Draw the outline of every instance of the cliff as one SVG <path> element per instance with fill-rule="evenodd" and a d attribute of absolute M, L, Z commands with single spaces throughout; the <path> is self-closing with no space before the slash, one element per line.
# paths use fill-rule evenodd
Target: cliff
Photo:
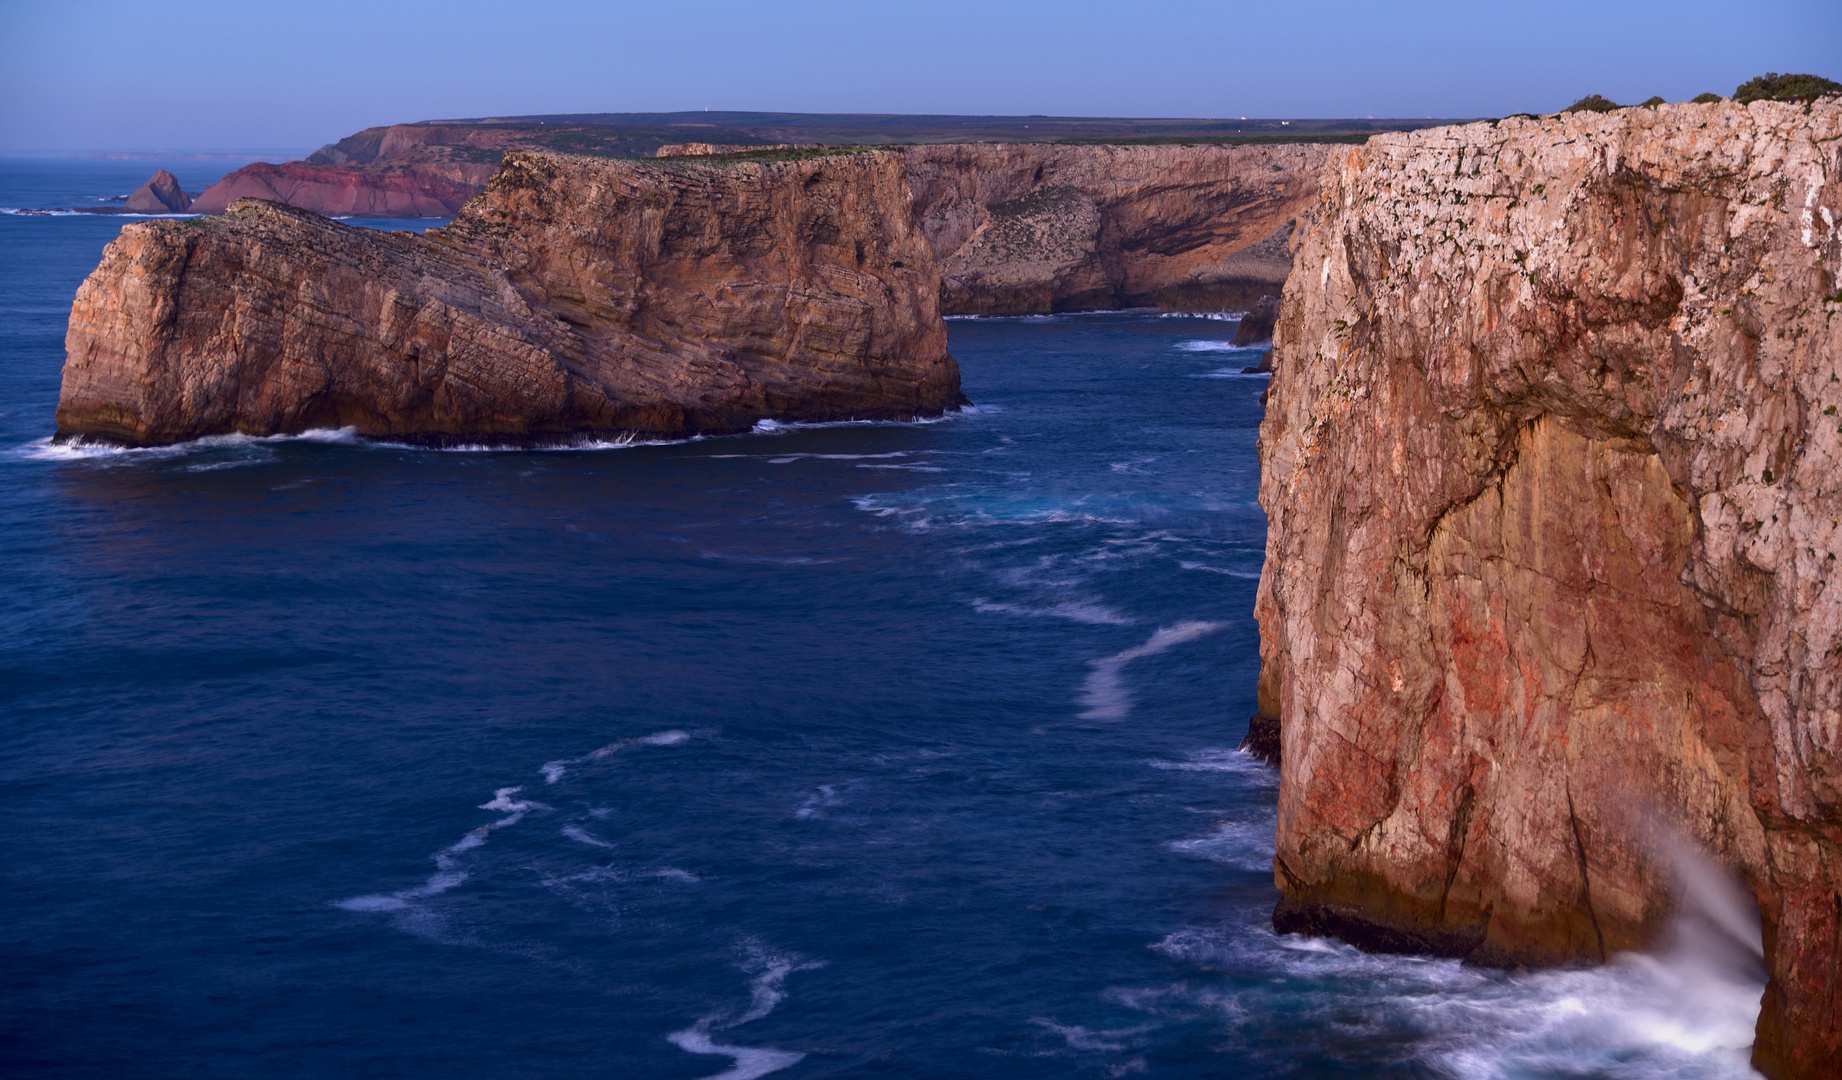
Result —
<path fill-rule="evenodd" d="M 450 163 L 393 167 L 367 166 L 326 166 L 295 162 L 283 164 L 256 163 L 233 172 L 206 189 L 191 204 L 193 213 L 220 214 L 238 199 L 251 198 L 282 203 L 329 216 L 440 217 L 454 214 L 482 189 L 496 170 L 496 163 Z"/>
<path fill-rule="evenodd" d="M 368 436 L 432 443 L 533 443 L 588 437 L 663 437 L 740 431 L 765 418 L 806 421 L 936 415 L 963 402 L 937 307 L 938 273 L 913 217 L 899 154 L 871 151 L 788 162 L 627 162 L 516 153 L 450 227 L 421 236 L 356 229 L 273 203 L 238 201 L 224 217 L 128 225 L 78 292 L 69 324 L 57 433 L 145 446 L 231 432 L 261 435 L 349 425 Z"/>
<path fill-rule="evenodd" d="M 944 309 L 950 313 L 1011 314 L 1135 306 L 1203 310 L 1252 307 L 1262 295 L 1277 293 L 1290 267 L 1285 248 L 1291 220 L 1314 201 L 1319 170 L 1332 149 L 1324 144 L 1221 146 L 1208 145 L 1088 146 L 1042 144 L 973 144 L 912 147 L 906 152 L 918 219 L 942 265 Z"/>
<path fill-rule="evenodd" d="M 1337 155 L 1311 213 L 1276 331 L 1276 370 L 1259 444 L 1270 539 L 1257 605 L 1262 637 L 1261 716 L 1278 720 L 1283 763 L 1275 869 L 1280 929 L 1336 933 L 1366 947 L 1424 951 L 1501 964 L 1594 960 L 1650 941 L 1674 904 L 1667 854 L 1672 833 L 1685 834 L 1744 874 L 1760 904 L 1769 974 L 1754 1062 L 1771 1077 L 1833 1076 L 1842 1048 L 1842 476 L 1842 101 L 1669 106 L 1386 135 Z"/>
<path fill-rule="evenodd" d="M 917 216 L 943 269 L 945 312 L 1009 314 L 1133 306 L 1215 310 L 1252 307 L 1262 295 L 1277 294 L 1289 269 L 1288 222 L 1311 202 L 1329 144 L 1112 146 L 1033 143 L 922 144 L 905 150 Z M 641 150 L 662 157 L 750 154 L 815 149 L 814 143 L 652 142 L 639 131 L 564 124 L 421 124 L 369 129 L 318 151 L 304 162 L 250 165 L 202 192 L 192 210 L 217 214 L 238 198 L 261 198 L 332 216 L 447 216 L 482 189 L 504 153 L 553 145 L 573 153 L 628 154 Z"/>
<path fill-rule="evenodd" d="M 175 176 L 161 168 L 147 182 L 128 196 L 120 209 L 124 213 L 153 214 L 185 213 L 194 201 L 180 186 Z"/>

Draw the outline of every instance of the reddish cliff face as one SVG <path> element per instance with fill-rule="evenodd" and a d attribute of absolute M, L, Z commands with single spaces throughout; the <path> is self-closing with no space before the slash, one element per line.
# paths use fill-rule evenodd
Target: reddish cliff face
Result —
<path fill-rule="evenodd" d="M 912 147 L 906 153 L 918 217 L 942 265 L 944 307 L 948 312 L 1010 314 L 1143 305 L 1196 310 L 1243 309 L 1278 291 L 1291 264 L 1285 247 L 1291 220 L 1317 196 L 1317 175 L 1331 148 L 1320 144 L 1229 146 L 1080 146 L 1041 144 L 963 144 Z"/>
<path fill-rule="evenodd" d="M 1842 1052 L 1842 283 L 1842 102 L 1669 106 L 1388 135 L 1339 154 L 1310 215 L 1275 337 L 1277 370 L 1261 435 L 1262 501 L 1272 522 L 1260 598 L 1263 716 L 1279 719 L 1283 757 L 1276 868 L 1281 928 L 1337 933 L 1361 944 L 1524 964 L 1598 958 L 1648 942 L 1673 905 L 1665 848 L 1676 830 L 1718 854 L 1748 878 L 1761 905 L 1770 975 L 1754 1059 L 1772 1077 L 1833 1076 Z"/>
<path fill-rule="evenodd" d="M 914 227 L 900 156 L 880 151 L 780 163 L 645 163 L 513 154 L 487 190 L 448 228 L 423 237 L 355 229 L 273 203 L 238 202 L 225 217 L 129 225 L 79 291 L 70 317 L 58 432 L 147 446 L 231 431 L 259 435 L 347 425 L 366 435 L 425 442 L 543 442 L 580 437 L 667 436 L 744 430 L 759 421 L 934 416 L 963 402 L 937 307 L 938 278 L 928 246 Z"/>
<path fill-rule="evenodd" d="M 296 162 L 278 165 L 259 162 L 235 171 L 204 190 L 191 204 L 193 213 L 220 214 L 238 199 L 249 198 L 278 202 L 330 216 L 440 217 L 454 214 L 481 190 L 496 170 L 496 164 L 466 163 L 390 167 L 355 165 L 331 166 Z"/>

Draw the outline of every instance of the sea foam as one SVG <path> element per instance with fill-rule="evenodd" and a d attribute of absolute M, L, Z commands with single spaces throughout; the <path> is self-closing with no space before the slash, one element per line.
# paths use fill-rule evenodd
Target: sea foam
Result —
<path fill-rule="evenodd" d="M 1104 658 L 1089 662 L 1091 670 L 1083 686 L 1082 703 L 1087 707 L 1080 715 L 1082 719 L 1111 720 L 1123 719 L 1130 711 L 1131 699 L 1123 684 L 1123 669 L 1134 660 L 1161 653 L 1179 644 L 1195 640 L 1222 630 L 1226 624 L 1221 622 L 1191 620 L 1160 628 L 1143 644 Z"/>

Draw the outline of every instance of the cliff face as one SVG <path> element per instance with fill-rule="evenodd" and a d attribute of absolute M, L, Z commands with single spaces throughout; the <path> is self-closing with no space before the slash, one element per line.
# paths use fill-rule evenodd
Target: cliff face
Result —
<path fill-rule="evenodd" d="M 1386 135 L 1337 156 L 1307 227 L 1276 332 L 1276 372 L 1260 442 L 1269 542 L 1257 608 L 1262 630 L 1261 714 L 1279 719 L 1283 756 L 1276 867 L 1281 928 L 1337 933 L 1361 944 L 1525 964 L 1596 958 L 1647 942 L 1672 907 L 1668 835 L 1682 831 L 1744 873 L 1761 904 L 1769 975 L 1754 1061 L 1773 1077 L 1831 1076 L 1842 1051 L 1842 422 L 1842 102 L 1682 105 Z"/>
<path fill-rule="evenodd" d="M 943 305 L 949 313 L 1015 314 L 1140 305 L 1202 310 L 1252 307 L 1261 295 L 1277 293 L 1291 265 L 1286 250 L 1289 222 L 1317 196 L 1317 173 L 1331 149 L 1321 144 L 1230 146 L 1080 146 L 1041 144 L 967 144 L 911 147 L 906 153 L 918 217 L 943 267 Z"/>
<path fill-rule="evenodd" d="M 1329 147 L 1323 144 L 1118 146 L 986 143 L 923 145 L 905 151 L 917 217 L 943 269 L 945 312 L 1010 314 L 1147 305 L 1176 309 L 1246 309 L 1279 290 L 1290 267 L 1288 222 L 1311 203 Z M 637 148 L 609 143 L 588 128 L 442 125 L 402 125 L 367 130 L 315 153 L 305 162 L 251 165 L 224 178 L 199 196 L 192 210 L 217 214 L 238 198 L 261 198 L 332 216 L 443 216 L 455 213 L 489 180 L 503 152 L 528 149 L 539 139 L 608 153 Z M 671 143 L 657 147 L 659 158 L 812 149 L 812 144 Z"/>
<path fill-rule="evenodd" d="M 207 188 L 192 202 L 191 211 L 203 214 L 223 213 L 237 199 L 250 198 L 278 202 L 330 216 L 437 217 L 452 215 L 482 190 L 497 168 L 495 163 L 448 163 L 391 167 L 355 165 L 315 165 L 297 162 L 277 165 L 259 162 L 235 171 Z"/>
<path fill-rule="evenodd" d="M 760 419 L 815 420 L 933 416 L 963 401 L 937 308 L 938 278 L 927 243 L 915 229 L 899 154 L 872 152 L 779 163 L 637 163 L 517 153 L 451 226 L 422 237 L 354 229 L 275 204 L 240 201 L 224 217 L 129 225 L 80 289 L 71 313 L 58 431 L 145 446 L 228 432 L 269 434 L 348 424 L 366 435 L 429 442 L 525 442 L 635 434 L 653 437 L 745 430 Z"/>

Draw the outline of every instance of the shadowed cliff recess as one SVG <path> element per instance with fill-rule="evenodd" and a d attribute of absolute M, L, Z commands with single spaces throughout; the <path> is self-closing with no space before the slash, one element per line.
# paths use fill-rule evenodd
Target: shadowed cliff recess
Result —
<path fill-rule="evenodd" d="M 1495 964 L 1557 964 L 1655 944 L 1687 885 L 1669 857 L 1678 831 L 1745 876 L 1760 907 L 1768 973 L 1753 1062 L 1773 1078 L 1834 1076 L 1842 1050 L 1842 587 L 1842 337 L 1842 99 L 1695 104 L 1590 111 L 1387 136 L 1336 154 L 1304 233 L 1275 334 L 1275 376 L 1260 443 L 1269 538 L 1257 609 L 1262 631 L 1261 714 L 1279 723 L 1283 768 L 1275 865 L 1280 929 L 1335 933 L 1370 948 L 1434 952 Z"/>

